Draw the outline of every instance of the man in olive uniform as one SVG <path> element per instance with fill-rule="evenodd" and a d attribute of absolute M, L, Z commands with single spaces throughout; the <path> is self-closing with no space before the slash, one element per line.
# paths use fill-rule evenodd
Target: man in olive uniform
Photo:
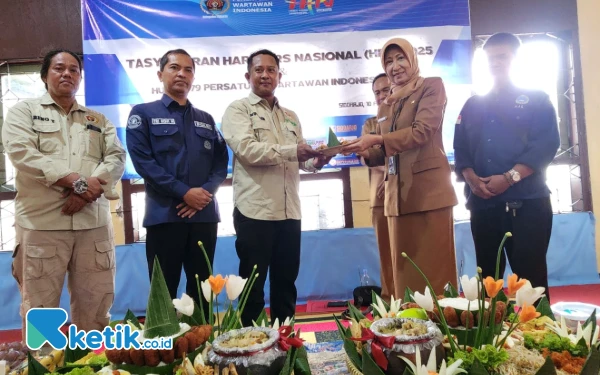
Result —
<path fill-rule="evenodd" d="M 9 110 L 2 129 L 2 139 L 6 152 L 16 171 L 15 225 L 16 239 L 12 272 L 18 284 L 22 297 L 20 312 L 24 321 L 30 308 L 58 307 L 65 277 L 68 273 L 68 285 L 71 298 L 71 322 L 84 330 L 102 330 L 109 322 L 109 312 L 114 299 L 115 257 L 114 238 L 109 201 L 120 198 L 114 188 L 124 171 L 126 154 L 117 137 L 115 128 L 105 116 L 78 104 L 75 98 L 81 79 L 81 59 L 71 51 L 55 50 L 45 56 L 40 73 L 47 90 L 46 94 L 39 98 L 21 101 Z M 22 334 L 25 340 L 25 323 Z"/>

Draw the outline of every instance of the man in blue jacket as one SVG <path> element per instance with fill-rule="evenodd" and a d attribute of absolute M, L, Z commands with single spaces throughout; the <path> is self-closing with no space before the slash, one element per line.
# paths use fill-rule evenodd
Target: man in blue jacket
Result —
<path fill-rule="evenodd" d="M 204 281 L 209 276 L 206 261 L 198 245 L 198 241 L 202 241 L 212 264 L 216 245 L 218 223 L 220 219 L 218 205 L 214 196 L 218 188 L 227 176 L 228 155 L 226 145 L 211 115 L 193 106 L 187 99 L 195 74 L 194 62 L 186 51 L 178 49 L 169 51 L 161 58 L 158 76 L 164 87 L 164 95 L 160 100 L 134 106 L 129 116 L 126 133 L 127 147 L 136 171 L 144 180 L 146 192 L 146 209 L 143 225 L 147 228 L 146 249 L 149 272 L 151 276 L 155 255 L 159 260 L 171 297 L 176 298 L 182 266 L 186 273 L 187 283 L 186 293 L 198 303 L 202 303 L 196 286 L 195 273 Z"/>
<path fill-rule="evenodd" d="M 511 231 L 513 236 L 507 240 L 501 259 L 500 278 L 504 272 L 507 257 L 513 272 L 522 278 L 528 279 L 534 287 L 544 287 L 548 296 L 548 277 L 546 255 L 551 234 L 553 214 L 549 189 L 546 184 L 546 170 L 556 154 L 560 142 L 556 114 L 548 95 L 541 91 L 521 89 L 513 85 L 510 79 L 510 69 L 521 41 L 513 34 L 499 33 L 490 37 L 484 46 L 494 83 L 491 92 L 483 96 L 474 96 L 467 101 L 462 110 L 455 127 L 454 145 L 455 153 L 455 170 L 459 180 L 466 181 L 465 190 L 467 206 L 471 213 L 471 228 L 474 241 L 478 266 L 482 267 L 483 277 L 495 275 L 498 247 L 505 233 Z"/>

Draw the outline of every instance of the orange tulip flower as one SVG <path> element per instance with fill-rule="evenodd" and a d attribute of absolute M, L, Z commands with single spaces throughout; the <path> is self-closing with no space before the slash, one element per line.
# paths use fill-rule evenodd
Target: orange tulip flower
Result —
<path fill-rule="evenodd" d="M 519 315 L 519 320 L 521 323 L 525 323 L 540 316 L 542 314 L 539 312 L 537 312 L 535 307 L 531 305 L 524 304 L 521 311 Z"/>
<path fill-rule="evenodd" d="M 226 279 L 222 277 L 223 276 L 219 274 L 215 277 L 211 275 L 208 280 L 211 287 L 213 293 L 216 295 L 220 294 L 220 293 L 223 289 L 226 283 Z"/>
<path fill-rule="evenodd" d="M 499 292 L 503 287 L 504 283 L 503 279 L 497 280 L 497 281 L 493 278 L 489 276 L 483 280 L 483 281 L 487 294 L 490 298 L 494 298 Z"/>
<path fill-rule="evenodd" d="M 522 279 L 518 280 L 518 278 L 517 274 L 511 274 L 508 278 L 508 292 L 510 297 L 515 296 L 517 291 L 527 283 L 527 279 Z"/>

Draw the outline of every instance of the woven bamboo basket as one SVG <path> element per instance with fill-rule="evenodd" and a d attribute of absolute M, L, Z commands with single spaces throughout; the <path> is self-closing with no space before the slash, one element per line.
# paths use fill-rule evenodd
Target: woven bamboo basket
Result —
<path fill-rule="evenodd" d="M 345 359 L 348 369 L 351 375 L 363 375 L 362 372 L 360 372 L 352 362 L 346 354 Z"/>

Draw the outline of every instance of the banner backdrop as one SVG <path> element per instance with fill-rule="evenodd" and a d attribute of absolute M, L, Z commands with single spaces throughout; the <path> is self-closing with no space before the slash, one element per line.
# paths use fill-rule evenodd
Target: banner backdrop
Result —
<path fill-rule="evenodd" d="M 125 131 L 128 115 L 133 105 L 160 99 L 163 89 L 157 77 L 160 57 L 169 49 L 182 48 L 191 53 L 196 65 L 196 78 L 188 99 L 197 107 L 210 113 L 218 124 L 227 106 L 233 101 L 248 95 L 250 88 L 245 79 L 247 56 L 258 49 L 268 48 L 280 56 L 283 77 L 276 93 L 280 103 L 298 113 L 306 140 L 315 145 L 325 142 L 330 126 L 339 138 L 351 139 L 360 135 L 362 125 L 367 118 L 377 113 L 371 88 L 372 78 L 383 71 L 379 56 L 381 47 L 392 37 L 407 38 L 417 50 L 422 76 L 439 76 L 444 79 L 448 100 L 443 130 L 445 148 L 451 161 L 454 123 L 462 106 L 471 93 L 471 51 L 468 0 L 283 0 L 263 1 L 233 0 L 82 0 L 86 106 L 105 114 L 117 127 L 120 139 L 125 145 Z M 338 155 L 330 164 L 334 167 L 360 165 L 355 157 Z M 138 178 L 129 158 L 124 178 Z"/>

